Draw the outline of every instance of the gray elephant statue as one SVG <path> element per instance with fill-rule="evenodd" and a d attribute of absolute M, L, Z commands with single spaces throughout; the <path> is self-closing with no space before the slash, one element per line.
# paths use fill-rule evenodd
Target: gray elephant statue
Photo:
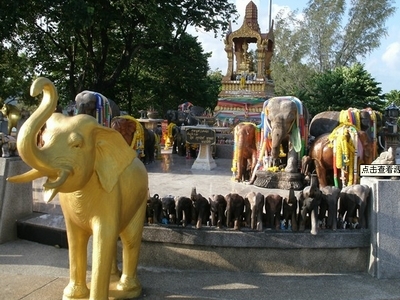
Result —
<path fill-rule="evenodd" d="M 281 212 L 283 202 L 283 198 L 280 194 L 272 193 L 265 196 L 265 201 L 266 223 L 266 229 L 270 229 L 280 230 Z"/>
<path fill-rule="evenodd" d="M 75 102 L 76 106 L 77 114 L 86 114 L 96 118 L 99 124 L 109 127 L 111 126 L 111 120 L 112 118 L 120 115 L 120 110 L 117 104 L 112 100 L 99 93 L 92 91 L 85 90 L 77 94 L 75 98 Z"/>
<path fill-rule="evenodd" d="M 227 203 L 226 212 L 226 217 L 227 227 L 230 228 L 234 227 L 234 230 L 240 230 L 242 221 L 243 219 L 243 215 L 245 207 L 245 202 L 244 198 L 240 195 L 236 193 L 230 193 L 225 196 L 225 198 Z"/>
<path fill-rule="evenodd" d="M 370 186 L 363 184 L 357 184 L 345 187 L 341 191 L 339 197 L 339 213 L 338 218 L 339 228 L 359 228 L 363 229 L 367 228 L 367 205 L 371 190 Z"/>
<path fill-rule="evenodd" d="M 258 160 L 262 161 L 263 156 L 267 158 L 268 163 L 267 167 L 274 167 L 285 166 L 285 172 L 299 172 L 298 167 L 298 161 L 305 153 L 308 140 L 308 111 L 299 99 L 292 97 L 275 97 L 265 101 L 262 116 L 262 127 L 264 131 L 260 156 Z"/>
<path fill-rule="evenodd" d="M 17 146 L 15 137 L 8 135 L 4 133 L 0 132 L 0 143 L 1 153 L 1 157 L 5 158 L 6 157 L 14 156 L 18 156 Z"/>
<path fill-rule="evenodd" d="M 245 199 L 249 202 L 250 208 L 250 216 L 251 214 L 250 225 L 251 229 L 261 231 L 263 230 L 263 216 L 264 204 L 265 198 L 264 200 L 264 195 L 259 192 L 256 192 L 258 193 L 252 191 L 246 194 Z"/>
<path fill-rule="evenodd" d="M 297 212 L 298 206 L 298 201 L 295 195 L 294 189 L 292 185 L 289 191 L 289 195 L 283 199 L 283 218 L 285 222 L 285 229 L 289 229 L 291 227 L 292 231 L 298 231 L 298 216 Z M 290 224 L 291 226 L 288 225 Z"/>
<path fill-rule="evenodd" d="M 115 286 L 121 299 L 139 297 L 141 293 L 141 286 L 137 276 L 137 269 L 148 196 L 148 175 L 144 165 L 126 143 L 119 133 L 112 129 L 98 124 L 94 118 L 86 115 L 66 116 L 60 113 L 54 113 L 59 95 L 54 85 L 48 78 L 39 77 L 31 84 L 31 96 L 35 97 L 43 92 L 42 102 L 20 129 L 17 141 L 17 146 L 21 159 L 33 169 L 25 173 L 7 179 L 11 182 L 16 183 L 28 182 L 43 177 L 48 178 L 43 186 L 46 202 L 51 202 L 58 193 L 66 227 L 69 250 L 70 278 L 69 283 L 64 290 L 63 299 L 108 299 L 110 286 Z M 111 273 L 116 259 L 118 238 L 122 240 L 123 254 L 123 271 L 115 285 L 110 285 Z M 86 285 L 88 241 L 93 236 L 92 255 L 93 259 L 90 288 Z M 37 145 L 37 134 L 45 123 L 46 127 L 43 134 L 44 146 L 40 148 Z"/>
<path fill-rule="evenodd" d="M 150 224 L 157 224 L 162 222 L 162 215 L 163 217 L 162 208 L 162 203 L 160 198 L 158 194 L 155 194 L 147 200 L 147 208 L 146 213 L 147 219 L 146 221 Z"/>
<path fill-rule="evenodd" d="M 224 196 L 219 194 L 215 194 L 208 198 L 209 199 L 211 215 L 211 224 L 212 226 L 216 226 L 218 228 L 222 228 L 223 225 L 226 224 L 225 219 L 225 213 L 227 204 L 226 200 Z"/>
<path fill-rule="evenodd" d="M 181 196 L 180 196 L 175 197 L 176 220 L 176 224 L 185 227 L 188 225 L 192 224 L 192 220 L 194 220 L 195 216 L 195 209 L 192 201 L 189 197 Z"/>

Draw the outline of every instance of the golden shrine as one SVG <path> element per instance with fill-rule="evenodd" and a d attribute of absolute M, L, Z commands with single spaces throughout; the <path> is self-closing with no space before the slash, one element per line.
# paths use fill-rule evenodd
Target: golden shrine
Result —
<path fill-rule="evenodd" d="M 269 32 L 265 33 L 261 33 L 258 21 L 258 10 L 256 5 L 251 0 L 247 5 L 242 26 L 238 30 L 234 31 L 230 30 L 227 34 L 224 40 L 228 61 L 228 66 L 226 75 L 222 78 L 222 89 L 219 95 L 218 103 L 214 110 L 214 114 L 217 119 L 237 118 L 241 121 L 246 120 L 251 121 L 259 119 L 262 109 L 264 101 L 274 96 L 274 84 L 271 77 L 271 73 L 270 64 L 273 53 L 274 44 L 273 23 L 270 24 Z M 256 49 L 249 51 L 249 45 L 256 44 Z"/>

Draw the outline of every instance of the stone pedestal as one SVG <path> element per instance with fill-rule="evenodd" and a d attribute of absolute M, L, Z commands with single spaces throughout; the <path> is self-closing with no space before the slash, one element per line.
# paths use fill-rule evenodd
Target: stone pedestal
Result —
<path fill-rule="evenodd" d="M 300 190 L 304 188 L 303 175 L 300 173 L 276 172 L 264 171 L 256 171 L 256 178 L 254 182 L 254 185 L 259 187 L 271 189 L 280 189 L 289 190 L 292 185 L 295 190 Z"/>
<path fill-rule="evenodd" d="M 11 157 L 9 158 L 0 158 L 0 244 L 17 238 L 17 220 L 26 216 L 32 213 L 32 184 L 31 182 L 20 184 L 9 183 L 6 179 L 9 177 L 27 172 L 30 168 L 22 161 L 20 157 Z"/>
<path fill-rule="evenodd" d="M 211 146 L 210 144 L 200 144 L 199 148 L 199 152 L 195 161 L 192 166 L 192 169 L 207 170 L 212 170 L 212 169 L 216 168 L 216 164 L 214 158 L 213 160 Z"/>
<path fill-rule="evenodd" d="M 381 179 L 365 177 L 361 179 L 361 184 L 367 184 L 372 188 L 370 200 L 370 215 L 368 227 L 371 233 L 370 244 L 370 258 L 368 270 L 369 274 L 379 279 L 390 278 L 400 278 L 400 200 L 399 196 L 400 190 L 400 180 Z"/>

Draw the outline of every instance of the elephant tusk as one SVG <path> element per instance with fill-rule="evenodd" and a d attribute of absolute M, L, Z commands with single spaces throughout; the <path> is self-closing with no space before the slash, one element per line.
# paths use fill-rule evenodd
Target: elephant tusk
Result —
<path fill-rule="evenodd" d="M 55 181 L 51 181 L 48 179 L 46 183 L 43 185 L 44 191 L 44 200 L 47 204 L 48 203 L 54 199 L 54 198 L 57 194 L 61 185 L 65 182 L 70 174 L 70 172 L 66 170 L 62 170 L 60 175 Z"/>
<path fill-rule="evenodd" d="M 66 170 L 62 170 L 56 180 L 52 181 L 49 180 L 42 186 L 46 189 L 54 189 L 62 185 L 66 180 L 70 174 L 70 171 Z"/>
<path fill-rule="evenodd" d="M 17 175 L 10 177 L 7 178 L 7 181 L 14 183 L 25 183 L 45 176 L 44 174 L 39 171 L 35 169 L 32 169 L 27 172 L 19 175 Z"/>

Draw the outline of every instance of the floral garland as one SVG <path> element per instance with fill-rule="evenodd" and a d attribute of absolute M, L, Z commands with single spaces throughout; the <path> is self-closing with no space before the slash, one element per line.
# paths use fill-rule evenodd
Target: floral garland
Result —
<path fill-rule="evenodd" d="M 144 149 L 144 130 L 142 125 L 138 120 L 131 116 L 127 115 L 122 115 L 124 116 L 119 116 L 116 118 L 121 118 L 129 120 L 135 123 L 136 130 L 135 130 L 130 147 L 138 152 L 139 157 L 143 157 L 145 156 Z"/>
<path fill-rule="evenodd" d="M 348 123 L 344 123 L 335 128 L 329 136 L 330 146 L 334 148 L 333 153 L 334 151 L 334 160 L 333 164 L 337 169 L 341 169 L 341 179 L 343 183 L 343 186 L 345 186 L 345 178 L 346 172 L 348 175 L 348 185 L 354 184 L 357 180 L 357 161 L 358 151 L 357 147 L 358 143 L 358 135 L 356 127 L 352 124 Z M 338 186 L 337 180 L 335 177 L 335 186 Z"/>
<path fill-rule="evenodd" d="M 349 123 L 353 125 L 359 130 L 361 129 L 360 113 L 360 109 L 350 108 L 346 110 L 342 110 L 340 113 L 339 119 L 339 123 L 342 124 Z"/>

